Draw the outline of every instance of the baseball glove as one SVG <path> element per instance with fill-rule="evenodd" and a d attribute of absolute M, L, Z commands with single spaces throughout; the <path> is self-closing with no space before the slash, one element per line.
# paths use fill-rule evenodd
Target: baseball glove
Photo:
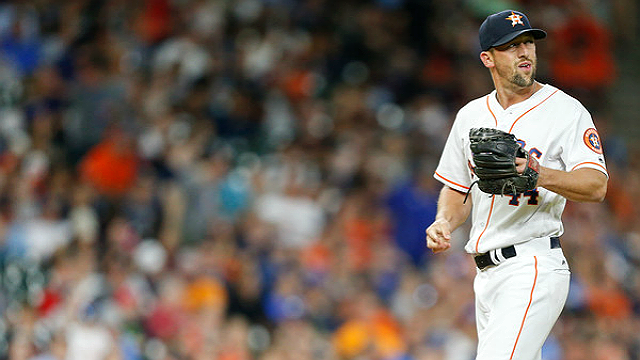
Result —
<path fill-rule="evenodd" d="M 497 129 L 489 128 L 472 128 L 469 133 L 470 145 L 475 166 L 473 170 L 479 179 L 477 183 L 481 191 L 491 194 L 516 195 L 535 188 L 537 183 L 539 171 L 539 165 L 536 159 L 530 155 L 517 143 L 514 135 Z M 517 172 L 515 161 L 517 157 L 527 159 L 527 166 L 522 174 Z"/>

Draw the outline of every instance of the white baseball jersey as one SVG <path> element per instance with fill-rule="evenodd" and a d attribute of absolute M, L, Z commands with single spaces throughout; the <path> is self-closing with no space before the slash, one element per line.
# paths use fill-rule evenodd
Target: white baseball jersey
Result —
<path fill-rule="evenodd" d="M 570 171 L 581 168 L 593 168 L 608 175 L 599 137 L 589 113 L 581 103 L 560 90 L 550 85 L 545 85 L 528 99 L 505 109 L 498 103 L 495 90 L 486 96 L 472 101 L 459 110 L 434 175 L 437 180 L 458 191 L 467 192 L 475 178 L 471 168 L 473 164 L 468 131 L 472 128 L 487 127 L 495 128 L 514 134 L 526 151 L 537 158 L 541 166 L 559 170 Z M 566 201 L 564 197 L 540 187 L 516 196 L 486 194 L 474 186 L 471 193 L 473 203 L 471 236 L 464 249 L 470 253 L 481 253 L 537 238 L 563 235 L 561 217 Z"/>

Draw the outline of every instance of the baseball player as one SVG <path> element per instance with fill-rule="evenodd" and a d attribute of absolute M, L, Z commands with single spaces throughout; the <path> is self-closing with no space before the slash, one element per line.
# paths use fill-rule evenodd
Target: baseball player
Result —
<path fill-rule="evenodd" d="M 472 101 L 459 110 L 434 175 L 444 185 L 439 196 L 437 218 L 426 230 L 427 245 L 435 254 L 450 249 L 451 232 L 472 216 L 472 225 L 465 250 L 473 256 L 478 268 L 474 283 L 478 339 L 477 360 L 541 359 L 541 348 L 564 305 L 569 288 L 570 270 L 561 248 L 559 238 L 563 232 L 561 217 L 566 201 L 599 202 L 605 198 L 608 177 L 600 139 L 589 113 L 580 102 L 553 86 L 536 82 L 536 41 L 547 36 L 543 30 L 532 28 L 527 17 L 521 11 L 506 10 L 487 17 L 479 29 L 480 60 L 489 71 L 496 89 L 489 94 Z M 504 155 L 490 151 L 490 139 L 497 132 L 504 138 L 513 137 L 519 146 L 513 152 L 508 144 L 495 146 L 508 155 L 509 151 L 522 155 L 514 156 L 512 165 L 515 176 L 497 186 L 494 180 L 504 175 L 492 173 L 503 165 L 493 165 L 487 159 L 503 160 Z M 516 186 L 524 174 L 528 173 L 523 190 Z"/>

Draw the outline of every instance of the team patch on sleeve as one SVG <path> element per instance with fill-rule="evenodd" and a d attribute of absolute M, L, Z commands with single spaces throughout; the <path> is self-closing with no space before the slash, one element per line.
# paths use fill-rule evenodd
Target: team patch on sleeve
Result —
<path fill-rule="evenodd" d="M 588 148 L 595 152 L 599 154 L 603 153 L 601 142 L 598 134 L 595 128 L 590 128 L 585 131 L 583 138 L 584 142 Z"/>

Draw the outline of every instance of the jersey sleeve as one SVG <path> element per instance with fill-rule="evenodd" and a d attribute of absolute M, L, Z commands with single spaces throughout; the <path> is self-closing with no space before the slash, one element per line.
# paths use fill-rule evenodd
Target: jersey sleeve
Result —
<path fill-rule="evenodd" d="M 463 134 L 464 130 L 460 123 L 459 118 L 457 118 L 454 124 L 446 142 L 438 165 L 434 174 L 434 178 L 453 189 L 463 192 L 468 192 L 472 180 L 467 163 L 468 161 L 465 155 L 464 148 L 468 134 Z"/>
<path fill-rule="evenodd" d="M 566 166 L 566 171 L 572 171 L 581 168 L 592 168 L 600 171 L 608 176 L 601 140 L 588 111 L 581 105 L 577 109 L 577 119 L 571 126 L 568 132 L 569 138 L 562 153 L 562 159 Z"/>

